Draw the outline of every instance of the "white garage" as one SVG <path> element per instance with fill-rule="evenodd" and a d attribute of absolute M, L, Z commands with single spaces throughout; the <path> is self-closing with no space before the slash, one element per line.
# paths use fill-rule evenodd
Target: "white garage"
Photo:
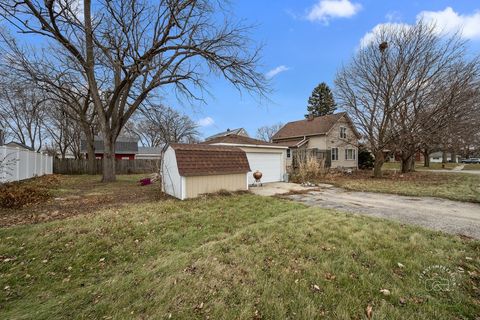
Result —
<path fill-rule="evenodd" d="M 285 170 L 283 170 L 283 153 L 276 153 L 250 152 L 246 152 L 252 173 L 251 171 L 248 176 L 249 184 L 254 183 L 253 173 L 257 170 L 262 173 L 262 177 L 261 181 L 264 183 L 271 182 L 283 181 Z"/>
<path fill-rule="evenodd" d="M 205 142 L 204 143 L 215 145 L 234 146 L 238 147 L 246 152 L 247 158 L 250 166 L 251 172 L 248 173 L 248 183 L 252 185 L 255 181 L 252 174 L 257 170 L 262 173 L 262 177 L 261 182 L 263 183 L 284 181 L 286 170 L 286 153 L 287 147 L 269 143 L 267 142 L 239 135 L 229 135 L 212 139 Z"/>

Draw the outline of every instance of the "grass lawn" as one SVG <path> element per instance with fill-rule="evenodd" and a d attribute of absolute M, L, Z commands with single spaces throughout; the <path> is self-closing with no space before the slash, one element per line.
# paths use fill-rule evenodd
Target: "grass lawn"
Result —
<path fill-rule="evenodd" d="M 446 164 L 438 163 L 430 163 L 430 166 L 428 167 L 423 166 L 423 162 L 421 163 L 416 163 L 415 168 L 418 170 L 450 170 L 458 166 L 460 164 L 454 163 L 444 163 Z M 398 162 L 385 162 L 382 168 L 384 170 L 400 170 L 400 163 Z"/>
<path fill-rule="evenodd" d="M 373 178 L 371 171 L 358 171 L 351 175 L 337 174 L 331 174 L 321 180 L 321 182 L 330 183 L 349 190 L 358 191 L 366 191 L 397 194 L 411 196 L 424 196 L 437 197 L 460 201 L 475 202 L 480 202 L 480 175 L 476 175 L 461 173 L 437 173 L 421 171 L 405 174 L 396 173 L 392 171 L 386 170 L 383 178 Z"/>
<path fill-rule="evenodd" d="M 480 164 L 465 164 L 464 168 L 462 169 L 465 170 L 480 170 Z"/>
<path fill-rule="evenodd" d="M 373 319 L 474 319 L 480 312 L 480 242 L 387 221 L 303 206 L 286 200 L 249 195 L 215 196 L 185 201 L 154 197 L 156 186 L 138 187 L 134 185 L 135 178 L 122 178 L 116 183 L 85 188 L 94 178 L 89 177 L 62 177 L 54 192 L 66 200 L 54 200 L 28 208 L 49 214 L 58 209 L 56 202 L 81 203 L 102 197 L 104 192 L 112 198 L 112 188 L 123 195 L 130 194 L 142 200 L 104 204 L 99 201 L 74 215 L 61 216 L 59 220 L 0 228 L 0 311 L 4 319 L 68 319 L 77 318 L 100 319 L 194 319 L 310 319 L 319 318 L 344 319 L 365 319 L 365 309 L 370 306 L 373 311 Z M 450 291 L 435 291 L 419 276 L 424 269 L 441 264 L 453 273 L 447 276 Z M 390 291 L 388 295 L 381 293 L 382 288 Z"/>

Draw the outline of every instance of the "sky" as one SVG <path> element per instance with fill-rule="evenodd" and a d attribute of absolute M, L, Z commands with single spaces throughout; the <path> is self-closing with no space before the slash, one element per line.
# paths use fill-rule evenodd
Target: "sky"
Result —
<path fill-rule="evenodd" d="M 238 91 L 225 81 L 218 78 L 208 78 L 210 95 L 206 97 L 206 103 L 191 104 L 177 101 L 173 95 L 165 97 L 168 104 L 192 117 L 200 127 L 201 135 L 205 137 L 227 129 L 245 128 L 251 137 L 255 137 L 257 127 L 303 119 L 306 110 L 307 100 L 315 86 L 321 82 L 325 82 L 333 88 L 336 71 L 350 60 L 363 41 L 367 41 L 375 27 L 384 23 L 394 23 L 411 24 L 421 17 L 427 21 L 434 21 L 442 33 L 448 33 L 461 28 L 463 38 L 470 40 L 470 50 L 472 54 L 480 54 L 480 1 L 467 0 L 461 1 L 427 0 L 418 1 L 374 0 L 279 0 L 272 1 L 260 0 L 232 0 L 232 10 L 237 18 L 256 26 L 251 36 L 256 43 L 264 45 L 260 69 L 270 81 L 273 90 L 267 99 L 260 99 Z"/>

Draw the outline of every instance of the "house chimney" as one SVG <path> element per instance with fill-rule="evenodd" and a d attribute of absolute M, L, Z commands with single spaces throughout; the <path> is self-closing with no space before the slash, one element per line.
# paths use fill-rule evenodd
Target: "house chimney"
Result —
<path fill-rule="evenodd" d="M 312 114 L 311 111 L 308 115 L 307 119 L 308 121 L 312 121 L 314 118 L 313 112 Z"/>

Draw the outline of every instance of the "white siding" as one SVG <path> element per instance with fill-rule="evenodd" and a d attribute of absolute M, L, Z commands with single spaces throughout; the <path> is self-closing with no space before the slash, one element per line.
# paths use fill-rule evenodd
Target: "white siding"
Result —
<path fill-rule="evenodd" d="M 184 199 L 184 194 L 182 188 L 182 178 L 179 173 L 177 163 L 175 152 L 171 147 L 167 147 L 169 148 L 165 151 L 163 162 L 162 160 L 162 187 L 164 192 L 175 197 L 180 199 Z"/>

